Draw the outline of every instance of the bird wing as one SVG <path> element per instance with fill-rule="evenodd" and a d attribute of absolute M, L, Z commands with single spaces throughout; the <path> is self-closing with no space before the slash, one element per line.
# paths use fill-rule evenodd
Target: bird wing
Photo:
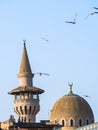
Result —
<path fill-rule="evenodd" d="M 98 14 L 98 12 L 93 12 L 97 14 Z"/>
<path fill-rule="evenodd" d="M 76 20 L 77 12 L 74 17 L 74 21 L 65 21 L 66 23 L 70 23 L 75 24 L 76 22 Z"/>
<path fill-rule="evenodd" d="M 44 73 L 42 73 L 42 74 L 50 76 L 50 74 Z"/>
<path fill-rule="evenodd" d="M 34 74 L 39 74 L 40 76 L 45 75 L 50 76 L 50 74 L 39 72 L 38 72 Z"/>
<path fill-rule="evenodd" d="M 94 12 L 90 13 L 86 16 L 85 20 L 86 19 L 91 15 L 94 15 L 96 13 Z"/>
<path fill-rule="evenodd" d="M 77 12 L 74 17 L 74 21 L 76 24 L 76 20 Z"/>
<path fill-rule="evenodd" d="M 93 8 L 98 10 L 98 7 L 93 7 Z"/>
<path fill-rule="evenodd" d="M 67 23 L 72 23 L 73 24 L 75 22 L 68 21 L 64 21 Z"/>

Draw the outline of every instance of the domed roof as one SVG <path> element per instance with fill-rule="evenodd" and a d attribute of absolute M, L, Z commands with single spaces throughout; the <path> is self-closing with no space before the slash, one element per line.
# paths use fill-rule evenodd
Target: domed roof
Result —
<path fill-rule="evenodd" d="M 72 86 L 70 86 L 70 90 L 69 94 L 65 95 L 56 101 L 56 102 L 53 107 L 51 111 L 50 119 L 52 122 L 56 122 L 55 121 L 59 123 L 61 123 L 63 119 L 64 120 L 66 121 L 66 126 L 67 124 L 70 125 L 69 121 L 72 119 L 74 122 L 74 127 L 75 126 L 79 125 L 78 124 L 78 123 L 75 123 L 75 121 L 78 122 L 80 119 L 81 121 L 80 125 L 84 125 L 89 124 L 93 122 L 94 122 L 94 118 L 92 110 L 90 106 L 85 99 L 81 97 L 78 95 L 73 94 L 72 90 Z"/>

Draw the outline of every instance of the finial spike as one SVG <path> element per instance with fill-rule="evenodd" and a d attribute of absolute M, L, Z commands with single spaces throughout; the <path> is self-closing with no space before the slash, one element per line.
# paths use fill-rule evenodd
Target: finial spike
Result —
<path fill-rule="evenodd" d="M 26 40 L 23 40 L 24 44 L 24 49 L 26 46 Z"/>
<path fill-rule="evenodd" d="M 72 88 L 73 84 L 72 82 L 67 84 L 69 85 L 69 94 L 73 94 Z"/>

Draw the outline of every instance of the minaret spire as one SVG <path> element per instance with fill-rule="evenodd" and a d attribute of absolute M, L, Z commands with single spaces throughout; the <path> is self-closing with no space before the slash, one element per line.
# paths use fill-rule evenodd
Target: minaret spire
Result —
<path fill-rule="evenodd" d="M 34 75 L 32 72 L 30 65 L 30 64 L 27 52 L 26 45 L 26 40 L 24 40 L 24 45 L 22 57 L 20 68 L 20 70 L 18 76 L 20 84 L 20 86 L 32 85 L 32 79 Z"/>

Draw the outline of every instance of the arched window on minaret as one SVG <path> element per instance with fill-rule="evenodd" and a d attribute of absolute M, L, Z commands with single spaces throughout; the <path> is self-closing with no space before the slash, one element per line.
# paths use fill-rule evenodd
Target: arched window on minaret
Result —
<path fill-rule="evenodd" d="M 37 94 L 34 94 L 33 97 L 33 99 L 37 99 L 38 95 L 37 97 Z"/>
<path fill-rule="evenodd" d="M 31 114 L 31 105 L 29 108 L 29 114 Z"/>
<path fill-rule="evenodd" d="M 20 95 L 15 95 L 15 99 L 18 100 L 20 99 Z"/>
<path fill-rule="evenodd" d="M 34 106 L 34 112 L 33 110 L 34 114 L 36 110 L 36 106 Z"/>
<path fill-rule="evenodd" d="M 23 113 L 22 106 L 20 106 L 20 111 L 22 115 Z"/>
<path fill-rule="evenodd" d="M 18 122 L 20 122 L 20 117 L 19 115 Z"/>
<path fill-rule="evenodd" d="M 28 93 L 24 93 L 24 99 L 28 99 Z"/>
<path fill-rule="evenodd" d="M 24 122 L 26 122 L 26 116 L 24 119 Z"/>
<path fill-rule="evenodd" d="M 27 116 L 27 106 L 25 106 L 25 113 Z"/>
<path fill-rule="evenodd" d="M 23 121 L 23 116 L 22 118 L 22 123 Z"/>

